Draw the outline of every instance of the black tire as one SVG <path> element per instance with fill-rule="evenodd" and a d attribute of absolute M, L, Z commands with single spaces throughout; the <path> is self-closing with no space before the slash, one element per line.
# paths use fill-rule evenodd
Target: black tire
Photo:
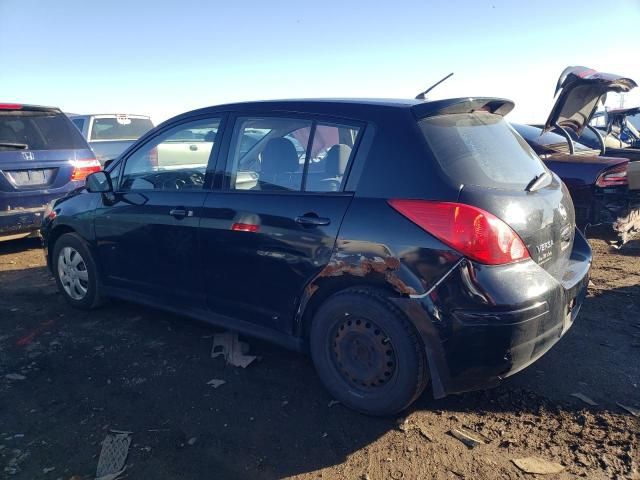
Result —
<path fill-rule="evenodd" d="M 379 291 L 367 288 L 353 288 L 336 293 L 325 301 L 314 316 L 310 334 L 310 351 L 317 372 L 325 386 L 333 396 L 345 405 L 364 414 L 379 416 L 396 414 L 409 406 L 422 394 L 429 380 L 426 352 L 419 334 L 403 313 Z"/>
<path fill-rule="evenodd" d="M 96 265 L 92 255 L 90 251 L 81 237 L 74 233 L 67 233 L 60 236 L 55 242 L 51 261 L 52 269 L 58 288 L 68 303 L 77 308 L 87 310 L 96 308 L 103 304 L 103 298 Z M 73 293 L 69 293 L 63 284 L 62 273 L 59 263 L 64 255 L 66 247 L 78 253 L 83 263 L 78 266 L 81 271 L 86 271 L 86 280 L 80 280 L 83 288 L 86 288 L 86 293 L 80 298 L 78 298 L 79 289 L 72 289 L 76 294 L 74 299 Z M 72 254 L 74 260 L 78 257 Z"/>

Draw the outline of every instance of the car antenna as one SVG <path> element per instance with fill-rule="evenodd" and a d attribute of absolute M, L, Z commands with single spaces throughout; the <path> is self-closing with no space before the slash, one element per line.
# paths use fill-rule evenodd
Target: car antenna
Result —
<path fill-rule="evenodd" d="M 415 99 L 420 100 L 426 100 L 426 94 L 430 92 L 432 90 L 437 86 L 452 76 L 454 73 L 452 72 L 434 84 L 424 91 L 418 94 L 415 98 Z"/>

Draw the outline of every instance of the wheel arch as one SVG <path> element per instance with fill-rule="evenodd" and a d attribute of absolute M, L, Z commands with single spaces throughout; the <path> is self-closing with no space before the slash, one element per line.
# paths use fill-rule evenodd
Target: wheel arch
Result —
<path fill-rule="evenodd" d="M 322 303 L 331 296 L 343 290 L 354 288 L 363 288 L 374 289 L 391 298 L 408 298 L 417 291 L 410 285 L 420 284 L 407 270 L 402 268 L 400 260 L 392 256 L 381 257 L 375 252 L 359 252 L 350 254 L 334 252 L 331 260 L 320 273 L 309 282 L 304 289 L 300 299 L 294 321 L 293 333 L 307 343 L 311 324 L 315 314 Z"/>
<path fill-rule="evenodd" d="M 63 235 L 67 233 L 77 233 L 77 231 L 68 225 L 62 224 L 54 227 L 47 236 L 46 240 L 47 252 L 47 263 L 50 269 L 54 268 L 53 267 L 52 258 L 55 247 L 56 241 Z"/>

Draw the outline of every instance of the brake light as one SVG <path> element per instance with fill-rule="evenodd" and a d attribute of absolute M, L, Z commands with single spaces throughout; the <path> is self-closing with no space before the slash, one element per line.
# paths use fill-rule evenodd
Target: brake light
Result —
<path fill-rule="evenodd" d="M 71 181 L 80 181 L 85 180 L 88 175 L 102 170 L 102 167 L 99 161 L 95 159 L 83 159 L 81 160 L 77 160 L 71 161 L 72 166 L 73 164 L 74 169 L 71 176 Z"/>
<path fill-rule="evenodd" d="M 611 168 L 606 170 L 600 175 L 596 181 L 596 186 L 601 187 L 605 187 L 628 186 L 628 181 L 627 172 L 628 162 Z"/>
<path fill-rule="evenodd" d="M 509 263 L 529 258 L 529 253 L 520 237 L 504 222 L 490 213 L 473 206 L 459 203 L 416 200 L 389 200 L 389 204 L 396 210 L 411 221 L 446 244 L 469 258 L 483 264 L 496 265 Z"/>
<path fill-rule="evenodd" d="M 20 104 L 4 103 L 0 103 L 0 110 L 18 110 L 22 109 L 23 106 Z"/>
<path fill-rule="evenodd" d="M 260 227 L 256 224 L 238 223 L 234 223 L 231 228 L 234 231 L 254 232 L 258 232 Z"/>

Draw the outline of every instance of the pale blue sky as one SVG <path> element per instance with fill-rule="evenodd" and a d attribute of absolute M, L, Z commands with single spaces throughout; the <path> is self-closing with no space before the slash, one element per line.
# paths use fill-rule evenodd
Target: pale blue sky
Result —
<path fill-rule="evenodd" d="M 583 65 L 640 79 L 639 45 L 640 0 L 599 1 L 595 0 L 540 0 L 529 2 L 511 0 L 385 1 L 279 1 L 113 0 L 96 2 L 89 0 L 0 0 L 0 101 L 54 105 L 72 113 L 122 112 L 151 114 L 156 122 L 197 107 L 239 100 L 298 97 L 411 97 L 452 70 L 456 75 L 435 90 L 430 98 L 488 95 L 512 98 L 517 106 L 511 118 L 522 121 L 544 121 L 551 106 L 556 79 L 566 65 Z M 640 105 L 640 91 L 626 97 L 627 105 Z"/>

